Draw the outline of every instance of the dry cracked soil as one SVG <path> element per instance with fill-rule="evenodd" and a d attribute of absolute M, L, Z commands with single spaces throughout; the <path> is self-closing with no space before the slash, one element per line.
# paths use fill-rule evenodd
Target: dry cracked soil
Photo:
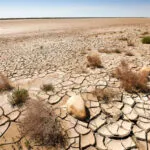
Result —
<path fill-rule="evenodd" d="M 56 108 L 56 113 L 59 118 L 67 136 L 68 143 L 64 150 L 150 150 L 150 93 L 128 93 L 120 87 L 120 81 L 112 76 L 111 73 L 119 64 L 121 60 L 125 60 L 129 63 L 131 68 L 138 71 L 143 67 L 150 67 L 150 44 L 142 44 L 141 40 L 146 34 L 150 36 L 150 19 L 142 18 L 112 18 L 102 19 L 65 19 L 13 20 L 0 20 L 0 71 L 7 76 L 15 87 L 21 87 L 28 90 L 31 98 L 38 97 L 54 108 Z M 9 96 L 10 92 L 2 92 L 0 95 L 0 150 L 29 150 L 25 145 L 26 137 L 21 137 L 17 123 L 25 110 L 24 107 L 11 107 L 9 100 Z M 64 106 L 69 98 L 75 94 L 80 94 L 90 114 L 88 121 L 81 121 L 68 114 Z M 93 95 L 92 91 L 96 88 L 106 88 L 108 87 L 113 89 L 119 93 L 114 101 L 107 104 L 101 102 Z M 86 58 L 90 51 L 97 51 L 101 59 L 103 68 L 88 68 L 86 64 L 87 62 Z M 53 92 L 45 92 L 41 90 L 41 85 L 51 83 L 55 89 Z M 45 150 L 49 148 L 45 147 L 35 146 L 33 143 L 32 149 L 37 150 Z M 116 119 L 112 118 L 114 113 L 120 114 Z M 132 52 L 132 56 L 128 54 Z M 150 86 L 150 81 L 147 85 Z"/>

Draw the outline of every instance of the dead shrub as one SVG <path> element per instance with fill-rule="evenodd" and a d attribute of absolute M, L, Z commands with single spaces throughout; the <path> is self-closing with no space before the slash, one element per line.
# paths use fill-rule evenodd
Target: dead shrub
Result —
<path fill-rule="evenodd" d="M 132 71 L 129 67 L 129 66 L 125 61 L 121 61 L 121 62 L 120 66 L 116 68 L 115 73 L 115 77 L 121 80 L 121 85 L 126 91 L 130 93 L 133 92 L 148 92 L 149 90 L 148 85 L 147 87 L 148 78 L 148 74 L 143 72 L 144 73 L 136 72 Z"/>
<path fill-rule="evenodd" d="M 42 90 L 46 92 L 50 91 L 54 91 L 54 86 L 50 83 L 48 84 L 43 84 L 41 88 Z"/>
<path fill-rule="evenodd" d="M 43 146 L 47 146 L 59 148 L 61 147 L 61 148 L 65 147 L 66 143 L 66 138 L 63 132 L 63 130 L 52 108 L 47 107 L 47 105 L 41 101 L 33 100 L 26 104 L 27 108 L 23 119 L 21 120 L 19 125 L 20 127 L 21 135 L 24 136 L 28 136 L 30 140 L 31 140 L 37 144 Z"/>
<path fill-rule="evenodd" d="M 9 81 L 7 77 L 6 77 L 2 74 L 0 72 L 0 91 L 12 90 L 13 88 Z"/>
<path fill-rule="evenodd" d="M 92 93 L 97 97 L 98 101 L 100 101 L 106 103 L 106 104 L 112 101 L 113 97 L 114 98 L 116 94 L 111 88 L 100 89 L 99 88 L 95 89 Z"/>
<path fill-rule="evenodd" d="M 93 52 L 89 53 L 89 55 L 87 57 L 88 64 L 86 65 L 89 67 L 95 67 L 93 68 L 98 67 L 102 67 L 102 63 L 100 57 L 99 58 L 99 53 L 95 52 Z"/>

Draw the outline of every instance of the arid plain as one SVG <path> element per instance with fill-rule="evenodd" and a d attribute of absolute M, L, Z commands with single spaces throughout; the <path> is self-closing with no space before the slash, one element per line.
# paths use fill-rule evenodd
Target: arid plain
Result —
<path fill-rule="evenodd" d="M 28 101 L 40 101 L 52 109 L 59 120 L 64 134 L 67 141 L 64 150 L 143 150 L 150 150 L 150 90 L 145 91 L 145 87 L 150 88 L 150 44 L 142 44 L 142 38 L 150 36 L 150 18 L 83 18 L 81 19 L 77 18 L 75 19 L 30 19 L 8 20 L 0 20 L 0 72 L 8 78 L 13 87 L 28 89 L 29 97 Z M 4 91 L 0 93 L 0 150 L 28 150 L 32 149 L 37 150 L 57 149 L 59 148 L 46 147 L 35 144 L 29 137 L 25 137 L 20 134 L 20 128 L 19 124 L 27 110 L 24 104 L 20 107 L 16 106 L 12 107 L 10 100 L 13 91 Z M 143 71 L 148 72 L 146 85 L 144 85 L 144 93 L 137 83 L 138 88 L 137 92 L 131 88 L 131 91 L 124 87 L 124 82 L 120 82 L 125 78 L 116 78 L 113 71 L 124 62 L 129 66 L 125 68 L 131 70 L 135 73 Z M 48 91 L 44 91 L 41 87 L 49 84 L 53 85 L 53 90 Z M 80 109 L 81 104 L 86 109 L 85 118 L 82 120 Z M 72 102 L 72 107 L 77 111 L 69 110 L 69 102 L 74 98 L 77 102 Z M 98 57 L 100 65 L 95 64 L 91 58 L 95 56 Z M 123 72 L 127 77 L 131 71 Z M 110 90 L 104 94 L 102 90 Z M 102 93 L 104 95 L 107 93 L 106 97 L 101 97 Z M 2 82 L 0 77 L 0 84 Z"/>

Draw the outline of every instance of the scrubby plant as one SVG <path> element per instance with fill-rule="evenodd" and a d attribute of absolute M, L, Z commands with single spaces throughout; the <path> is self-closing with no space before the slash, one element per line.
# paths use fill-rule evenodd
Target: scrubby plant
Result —
<path fill-rule="evenodd" d="M 12 92 L 12 94 L 10 98 L 10 102 L 12 106 L 14 106 L 18 105 L 19 106 L 26 102 L 26 101 L 29 97 L 28 91 L 25 89 L 18 89 L 20 88 L 16 89 Z"/>
<path fill-rule="evenodd" d="M 150 44 L 150 36 L 145 36 L 147 37 L 143 37 L 142 42 L 144 44 Z"/>
<path fill-rule="evenodd" d="M 13 88 L 11 84 L 10 83 L 10 82 L 7 77 L 0 73 L 0 91 L 12 90 Z"/>
<path fill-rule="evenodd" d="M 102 67 L 102 64 L 101 59 L 98 52 L 93 52 L 89 53 L 89 55 L 87 57 L 88 64 L 86 65 L 89 67 Z"/>
<path fill-rule="evenodd" d="M 32 100 L 26 104 L 27 109 L 26 110 L 24 117 L 20 122 L 19 126 L 20 126 L 21 135 L 24 136 L 28 136 L 30 140 L 42 146 L 49 146 L 58 148 L 59 147 L 64 148 L 66 144 L 66 137 L 60 123 L 53 110 L 50 108 L 43 102 L 36 100 Z"/>
<path fill-rule="evenodd" d="M 121 85 L 126 91 L 131 93 L 132 92 L 148 92 L 149 90 L 148 85 L 147 87 L 148 78 L 148 74 L 143 72 L 143 73 L 132 71 L 129 66 L 125 61 L 121 61 L 121 62 L 120 66 L 116 68 L 115 73 L 115 77 L 116 77 L 121 80 Z"/>
<path fill-rule="evenodd" d="M 50 91 L 54 91 L 54 86 L 50 83 L 48 84 L 43 84 L 41 88 L 42 90 L 46 92 Z"/>
<path fill-rule="evenodd" d="M 114 91 L 110 88 L 100 89 L 101 88 L 96 88 L 92 93 L 97 97 L 98 101 L 100 101 L 107 104 L 108 103 L 112 101 L 112 100 L 115 96 L 116 95 Z"/>

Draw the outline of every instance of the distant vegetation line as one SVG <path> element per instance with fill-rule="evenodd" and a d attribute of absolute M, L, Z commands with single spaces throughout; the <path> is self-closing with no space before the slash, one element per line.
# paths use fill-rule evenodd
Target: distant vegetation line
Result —
<path fill-rule="evenodd" d="M 0 18 L 0 20 L 15 20 L 28 19 L 84 19 L 97 18 L 150 18 L 148 17 L 23 17 L 21 18 Z"/>

